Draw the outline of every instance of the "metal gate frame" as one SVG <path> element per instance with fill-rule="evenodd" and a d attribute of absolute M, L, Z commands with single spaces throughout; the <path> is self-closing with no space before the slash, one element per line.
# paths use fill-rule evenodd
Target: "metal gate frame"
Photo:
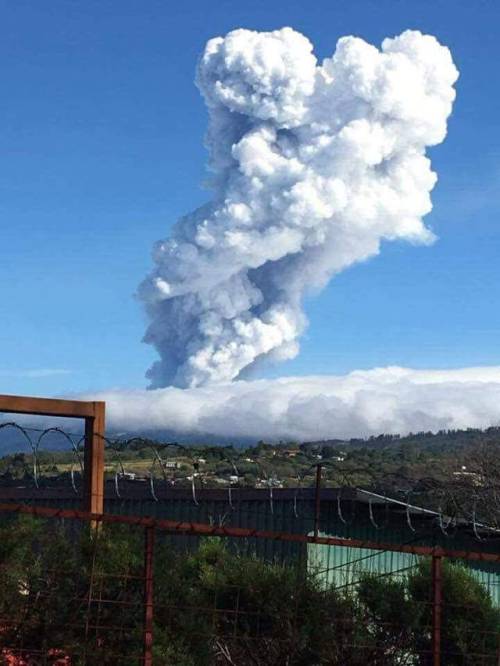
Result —
<path fill-rule="evenodd" d="M 84 470 L 84 485 L 82 510 L 92 514 L 101 515 L 104 509 L 104 464 L 105 402 L 97 401 L 84 401 L 30 397 L 6 395 L 0 395 L 0 412 L 33 415 L 76 418 L 84 419 L 85 423 Z"/>

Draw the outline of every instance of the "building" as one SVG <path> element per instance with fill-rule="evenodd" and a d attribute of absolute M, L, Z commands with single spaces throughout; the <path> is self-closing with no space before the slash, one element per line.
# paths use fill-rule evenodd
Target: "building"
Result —
<path fill-rule="evenodd" d="M 359 542 L 352 546 L 327 545 L 271 539 L 244 538 L 227 540 L 237 549 L 253 552 L 270 561 L 298 563 L 319 577 L 323 585 L 337 585 L 353 584 L 364 573 L 394 573 L 408 570 L 418 562 L 419 555 L 388 550 L 384 545 L 410 544 L 414 546 L 435 547 L 458 551 L 500 555 L 500 533 L 483 525 L 463 521 L 454 521 L 436 512 L 399 500 L 357 488 L 323 488 L 317 505 L 314 488 L 235 488 L 228 479 L 220 479 L 227 485 L 217 488 L 202 488 L 200 479 L 194 478 L 190 487 L 178 487 L 159 480 L 151 484 L 138 484 L 126 479 L 120 481 L 119 496 L 112 481 L 106 482 L 105 509 L 109 513 L 148 516 L 185 522 L 194 522 L 310 536 L 316 532 L 320 536 L 339 537 Z M 53 488 L 0 487 L 0 502 L 22 502 L 64 508 L 79 508 L 81 500 L 69 486 Z M 496 604 L 500 606 L 500 563 L 462 561 L 489 591 Z M 176 548 L 193 549 L 198 541 L 197 537 L 174 534 L 164 537 Z M 359 541 L 380 544 L 380 551 L 363 548 Z"/>

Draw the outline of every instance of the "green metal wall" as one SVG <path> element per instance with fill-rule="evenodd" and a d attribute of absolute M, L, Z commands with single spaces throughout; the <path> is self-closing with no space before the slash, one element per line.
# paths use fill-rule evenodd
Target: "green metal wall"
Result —
<path fill-rule="evenodd" d="M 362 576 L 367 574 L 390 575 L 394 578 L 407 576 L 418 564 L 422 560 L 420 556 L 408 553 L 402 553 L 390 551 L 376 551 L 369 549 L 318 544 L 307 544 L 307 569 L 310 574 L 314 575 L 323 587 L 333 586 L 337 588 L 345 588 L 356 584 Z M 500 566 L 487 563 L 479 563 L 461 560 L 454 560 L 462 565 L 483 585 L 490 595 L 495 606 L 500 607 Z M 321 533 L 321 536 L 339 536 L 330 534 Z"/>
<path fill-rule="evenodd" d="M 198 494 L 197 504 L 188 492 L 165 492 L 156 502 L 148 492 L 134 499 L 124 490 L 122 499 L 108 486 L 104 511 L 117 514 L 150 516 L 154 518 L 232 526 L 262 530 L 303 534 L 313 534 L 315 514 L 314 494 L 304 492 L 297 496 L 292 492 L 275 492 L 272 502 L 268 491 L 232 493 L 232 507 L 227 492 Z M 409 524 L 404 508 L 388 512 L 385 506 L 372 505 L 371 515 L 367 502 L 343 501 L 340 514 L 337 500 L 326 493 L 321 505 L 319 528 L 322 534 L 385 543 L 422 545 L 482 552 L 498 552 L 498 545 L 475 539 L 469 530 L 462 529 L 454 534 L 446 534 L 427 516 L 413 516 Z M 307 568 L 320 576 L 325 584 L 348 585 L 365 572 L 390 573 L 407 570 L 418 562 L 417 556 L 391 552 L 376 552 L 360 549 L 335 546 L 303 545 L 271 539 L 233 539 L 232 546 L 240 552 L 253 552 L 269 561 L 294 562 L 307 560 Z M 496 603 L 500 605 L 500 591 L 499 565 L 482 563 L 467 563 L 472 572 L 489 590 Z M 36 501 L 38 504 L 63 508 L 80 508 L 81 499 L 67 491 L 52 494 Z M 176 547 L 190 549 L 196 547 L 198 538 L 186 535 L 168 535 L 166 540 Z"/>

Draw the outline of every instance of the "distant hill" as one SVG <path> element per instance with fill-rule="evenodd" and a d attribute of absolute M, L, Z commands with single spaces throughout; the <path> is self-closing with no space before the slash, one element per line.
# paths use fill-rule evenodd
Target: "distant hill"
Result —
<path fill-rule="evenodd" d="M 491 427 L 484 430 L 474 429 L 441 431 L 436 433 L 428 432 L 411 433 L 405 436 L 382 434 L 365 438 L 354 438 L 347 440 L 334 438 L 325 440 L 309 441 L 301 443 L 304 448 L 316 449 L 326 447 L 337 449 L 362 449 L 385 450 L 417 449 L 424 451 L 442 453 L 454 451 L 482 443 L 500 442 L 500 427 Z M 145 428 L 139 432 L 108 432 L 107 437 L 112 440 L 129 440 L 136 437 L 147 439 L 160 443 L 177 442 L 188 445 L 211 446 L 233 444 L 237 449 L 258 444 L 257 438 L 225 438 L 195 435 L 179 437 L 177 433 L 166 430 L 153 430 Z M 0 455 L 17 452 L 29 452 L 31 448 L 29 443 L 21 432 L 11 428 L 0 429 Z M 53 432 L 42 437 L 41 448 L 47 450 L 65 450 L 71 447 L 70 442 L 59 433 Z M 83 432 L 75 422 L 71 427 L 72 439 L 76 442 Z M 33 444 L 37 442 L 41 432 L 27 428 L 27 432 Z M 290 442 L 279 442 L 284 445 Z M 269 442 L 277 445 L 277 442 Z"/>
<path fill-rule="evenodd" d="M 353 438 L 348 440 L 332 439 L 304 442 L 304 446 L 317 447 L 330 446 L 334 448 L 347 447 L 361 449 L 399 449 L 403 447 L 415 447 L 423 450 L 441 452 L 450 451 L 468 447 L 473 444 L 488 443 L 493 441 L 500 442 L 500 427 L 491 427 L 483 430 L 472 428 L 464 430 L 443 430 L 436 433 L 426 432 L 410 433 L 406 436 L 383 434 L 366 438 Z"/>
<path fill-rule="evenodd" d="M 219 445 L 224 446 L 231 444 L 237 447 L 249 446 L 257 443 L 257 439 L 247 438 L 227 438 L 197 435 L 180 437 L 177 433 L 166 430 L 151 430 L 146 428 L 138 432 L 123 431 L 119 432 L 107 431 L 106 436 L 109 440 L 117 440 L 124 441 L 139 438 L 147 439 L 157 442 L 177 442 L 187 445 L 205 445 L 210 446 Z M 0 456 L 17 452 L 31 452 L 30 444 L 21 431 L 10 427 L 0 429 Z M 48 450 L 65 450 L 71 448 L 70 441 L 58 432 L 50 432 L 42 437 L 41 448 Z M 26 433 L 35 446 L 43 431 L 37 429 L 33 430 L 26 425 Z M 83 434 L 83 429 L 76 424 L 72 424 L 71 430 L 67 431 L 76 443 Z"/>

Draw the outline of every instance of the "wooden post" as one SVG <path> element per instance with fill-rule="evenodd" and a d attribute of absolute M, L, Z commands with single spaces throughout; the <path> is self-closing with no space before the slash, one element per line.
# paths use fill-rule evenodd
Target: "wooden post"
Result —
<path fill-rule="evenodd" d="M 442 603 L 442 556 L 432 555 L 432 593 L 433 598 L 432 613 L 432 644 L 433 666 L 441 666 L 441 625 Z"/>
<path fill-rule="evenodd" d="M 95 514 L 102 514 L 104 509 L 104 454 L 105 442 L 104 438 L 105 428 L 105 402 L 94 402 L 94 415 L 89 417 L 85 417 L 85 437 L 84 460 L 84 486 L 83 511 Z"/>

